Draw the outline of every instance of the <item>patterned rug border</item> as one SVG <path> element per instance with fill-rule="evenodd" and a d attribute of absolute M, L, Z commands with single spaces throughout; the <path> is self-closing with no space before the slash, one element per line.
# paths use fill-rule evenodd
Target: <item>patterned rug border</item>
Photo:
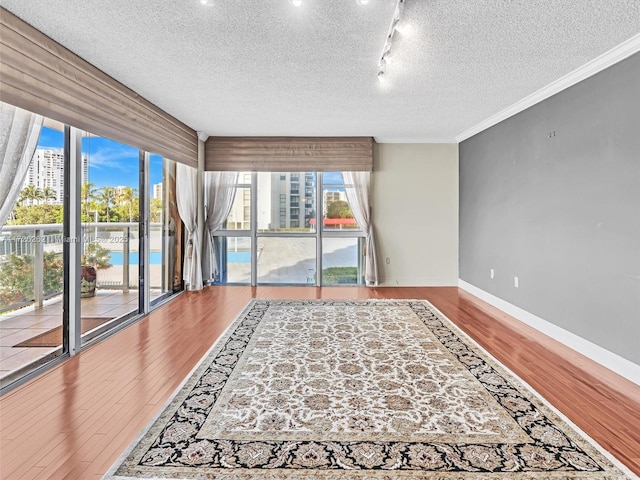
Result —
<path fill-rule="evenodd" d="M 180 392 L 203 366 L 207 358 L 231 335 L 233 327 L 243 319 L 246 313 L 250 311 L 255 303 L 267 300 L 254 298 L 249 301 L 206 352 L 171 394 L 169 398 L 160 408 L 158 412 L 147 424 L 139 434 L 129 445 L 126 449 L 103 476 L 101 480 L 131 480 L 131 477 L 114 476 L 115 472 L 120 465 L 132 452 L 145 435 L 150 432 L 164 414 L 166 414 L 169 408 L 176 400 Z M 172 480 L 165 477 L 161 480 Z M 175 480 L 182 480 L 178 478 Z"/>
<path fill-rule="evenodd" d="M 172 417 L 179 406 L 190 393 L 191 388 L 185 388 L 191 382 L 195 385 L 200 377 L 197 372 L 208 368 L 207 359 L 224 346 L 227 339 L 234 333 L 237 326 L 254 307 L 258 302 L 270 305 L 340 304 L 423 303 L 458 336 L 483 355 L 492 367 L 505 376 L 516 390 L 526 389 L 530 401 L 538 408 L 542 407 L 548 410 L 545 414 L 552 420 L 561 422 L 578 435 L 580 440 L 588 444 L 630 479 L 640 480 L 630 469 L 587 434 L 532 387 L 467 334 L 427 299 L 268 299 L 255 298 L 249 301 L 176 388 L 154 416 L 103 476 L 102 480 L 182 480 L 186 478 L 226 480 L 232 480 L 238 478 L 233 471 L 225 471 L 218 473 L 193 475 L 189 470 L 190 476 L 169 477 L 143 476 L 135 477 L 114 475 L 122 463 L 132 454 L 143 438 L 155 429 L 155 434 L 159 433 L 168 419 Z M 415 471 L 398 470 L 390 471 L 335 471 L 314 473 L 308 470 L 286 470 L 286 477 L 297 480 L 335 480 L 349 478 L 364 480 L 423 479 L 469 480 L 471 472 Z M 537 472 L 518 472 L 520 480 L 530 479 L 537 480 L 549 478 L 549 472 Z M 505 472 L 476 472 L 480 475 L 472 478 L 505 478 Z M 587 472 L 564 472 L 563 479 L 582 479 Z M 282 478 L 280 472 L 261 475 L 262 480 L 278 480 Z M 615 479 L 604 471 L 601 480 Z M 176 473 L 180 474 L 182 469 L 176 469 Z"/>
<path fill-rule="evenodd" d="M 446 319 L 450 322 L 457 334 L 469 342 L 503 370 L 505 374 L 518 382 L 524 387 L 539 401 L 562 421 L 577 433 L 602 455 L 619 469 L 632 480 L 640 478 L 610 452 L 597 442 L 563 413 L 559 410 L 548 400 L 537 391 L 527 382 L 496 358 L 474 339 L 457 325 L 430 302 L 427 300 L 423 300 L 441 317 Z"/>

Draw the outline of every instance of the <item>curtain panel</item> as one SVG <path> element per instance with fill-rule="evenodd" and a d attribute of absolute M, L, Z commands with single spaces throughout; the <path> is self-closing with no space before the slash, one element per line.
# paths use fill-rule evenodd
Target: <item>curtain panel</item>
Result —
<path fill-rule="evenodd" d="M 106 74 L 0 6 L 0 52 L 0 98 L 5 102 L 84 130 L 148 151 L 190 166 L 197 167 L 197 136 L 196 132 Z"/>
<path fill-rule="evenodd" d="M 0 101 L 0 227 L 4 225 L 10 214 L 22 188 L 24 180 L 32 160 L 38 141 L 43 121 L 43 117 L 5 103 Z"/>
<path fill-rule="evenodd" d="M 369 137 L 209 137 L 205 144 L 205 171 L 259 171 L 282 172 L 311 171 L 373 171 L 373 139 Z"/>
<path fill-rule="evenodd" d="M 370 182 L 371 176 L 370 172 L 343 172 L 343 178 L 345 186 L 345 193 L 355 219 L 366 235 L 365 244 L 365 284 L 374 286 L 378 285 L 379 279 L 378 277 L 377 258 L 374 234 L 374 229 L 371 220 L 370 193 Z"/>
<path fill-rule="evenodd" d="M 183 272 L 183 279 L 188 290 L 201 290 L 203 287 L 202 271 L 200 259 L 200 242 L 198 237 L 197 218 L 197 170 L 182 164 L 176 164 L 176 198 L 178 211 L 186 230 L 186 248 L 184 257 Z"/>
<path fill-rule="evenodd" d="M 205 218 L 202 262 L 203 280 L 207 282 L 213 281 L 215 276 L 218 272 L 218 268 L 213 240 L 213 236 L 214 232 L 222 227 L 230 212 L 235 198 L 237 180 L 238 176 L 238 172 L 205 172 L 204 177 Z"/>

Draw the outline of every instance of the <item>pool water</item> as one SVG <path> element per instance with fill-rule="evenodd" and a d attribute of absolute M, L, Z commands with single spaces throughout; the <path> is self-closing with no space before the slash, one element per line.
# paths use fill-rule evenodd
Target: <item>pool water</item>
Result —
<path fill-rule="evenodd" d="M 111 252 L 109 262 L 113 265 L 120 266 L 118 265 L 123 265 L 124 256 L 123 252 Z M 162 264 L 162 252 L 150 252 L 150 264 Z M 139 252 L 129 252 L 129 265 L 137 265 L 139 262 Z"/>
<path fill-rule="evenodd" d="M 251 259 L 251 251 L 239 251 L 235 252 L 229 251 L 227 253 L 227 258 L 229 263 L 250 263 Z"/>
<path fill-rule="evenodd" d="M 248 251 L 229 252 L 227 254 L 229 263 L 250 263 L 251 259 L 251 253 Z M 109 261 L 113 265 L 118 266 L 123 265 L 123 260 L 124 256 L 123 252 L 111 252 Z M 150 252 L 150 264 L 156 264 L 160 265 L 162 262 L 162 252 Z M 139 252 L 129 252 L 129 265 L 137 265 L 139 261 Z"/>

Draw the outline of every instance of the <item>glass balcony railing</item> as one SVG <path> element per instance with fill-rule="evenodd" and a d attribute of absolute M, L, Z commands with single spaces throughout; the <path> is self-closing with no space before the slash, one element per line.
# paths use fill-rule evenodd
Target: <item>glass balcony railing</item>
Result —
<path fill-rule="evenodd" d="M 64 238 L 61 224 L 4 226 L 0 232 L 0 313 L 17 309 L 32 304 L 38 307 L 43 306 L 43 301 L 61 294 L 63 282 L 63 252 Z M 138 253 L 139 224 L 135 222 L 125 223 L 82 223 L 83 254 L 81 263 L 93 266 L 97 269 L 97 279 L 96 288 L 120 290 L 138 289 L 139 251 Z M 161 288 L 162 248 L 162 224 L 153 222 L 150 226 L 150 288 Z M 154 275 L 154 269 L 159 270 Z"/>

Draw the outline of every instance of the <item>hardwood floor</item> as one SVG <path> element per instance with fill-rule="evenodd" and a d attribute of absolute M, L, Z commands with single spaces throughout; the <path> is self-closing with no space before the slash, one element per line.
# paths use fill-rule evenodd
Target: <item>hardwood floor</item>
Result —
<path fill-rule="evenodd" d="M 640 387 L 552 340 L 465 292 L 453 287 L 423 288 L 391 288 L 229 287 L 209 287 L 202 292 L 186 293 L 125 330 L 77 355 L 39 377 L 0 398 L 0 479 L 99 479 L 157 412 L 211 345 L 251 298 L 311 299 L 316 298 L 422 298 L 428 300 L 509 368 L 527 382 L 582 429 L 640 476 Z"/>

